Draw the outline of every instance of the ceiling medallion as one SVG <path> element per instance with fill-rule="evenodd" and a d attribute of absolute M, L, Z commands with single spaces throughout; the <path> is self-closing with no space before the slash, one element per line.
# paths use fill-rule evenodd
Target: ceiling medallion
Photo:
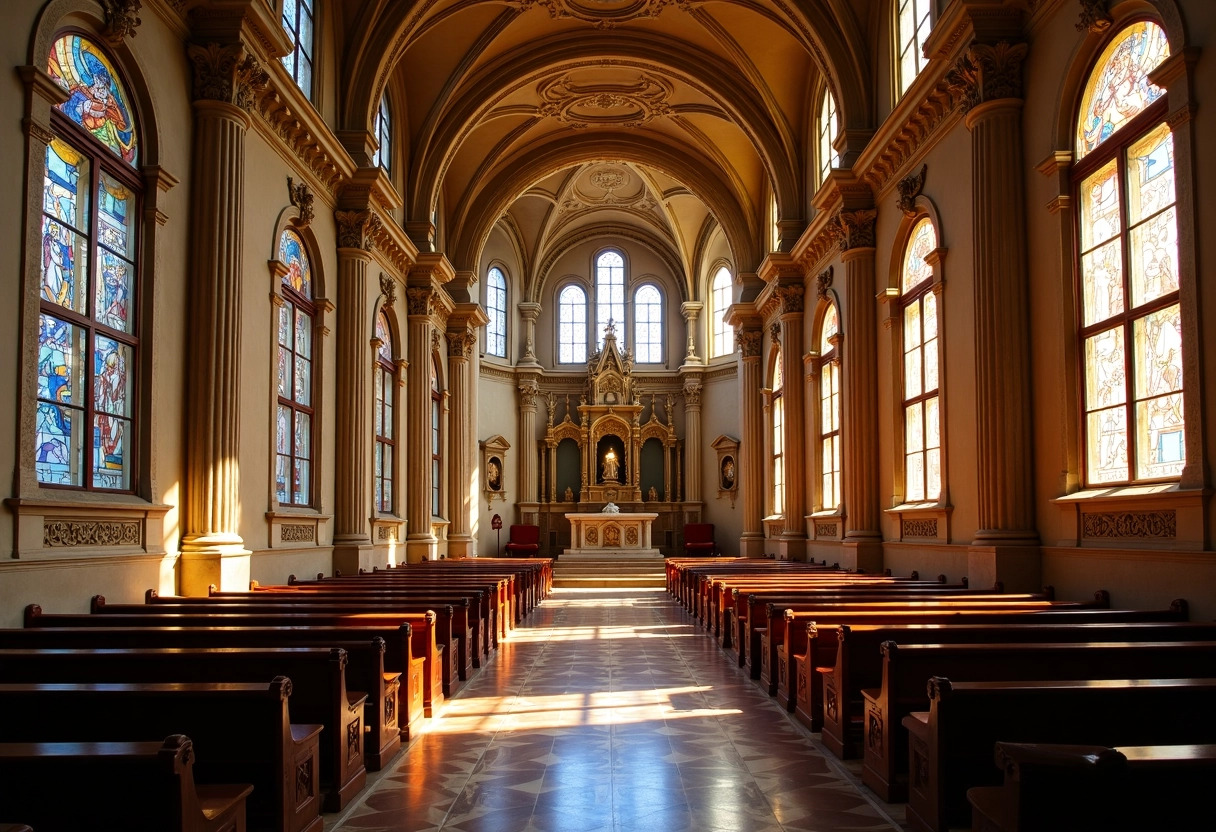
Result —
<path fill-rule="evenodd" d="M 601 168 L 591 173 L 588 178 L 593 185 L 606 191 L 611 192 L 630 183 L 629 173 L 625 170 L 617 168 Z"/>
<path fill-rule="evenodd" d="M 575 128 L 594 126 L 640 127 L 657 117 L 668 115 L 672 109 L 668 101 L 674 90 L 669 82 L 642 74 L 634 84 L 616 84 L 606 83 L 579 85 L 564 76 L 541 85 L 537 90 L 542 102 L 537 109 L 539 115 L 554 118 Z"/>
<path fill-rule="evenodd" d="M 571 18 L 590 23 L 596 28 L 611 28 L 637 19 L 656 18 L 667 6 L 674 6 L 688 12 L 700 5 L 705 0 L 515 0 L 514 5 L 523 10 L 538 6 L 546 8 L 552 18 Z"/>

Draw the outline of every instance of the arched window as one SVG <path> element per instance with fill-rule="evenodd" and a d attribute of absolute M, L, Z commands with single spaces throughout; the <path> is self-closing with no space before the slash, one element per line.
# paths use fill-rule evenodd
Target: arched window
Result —
<path fill-rule="evenodd" d="M 821 448 L 820 465 L 822 482 L 821 507 L 825 510 L 839 508 L 841 492 L 840 386 L 840 363 L 835 340 L 838 333 L 838 318 L 836 309 L 833 304 L 827 309 L 821 328 L 819 349 L 820 443 Z"/>
<path fill-rule="evenodd" d="M 296 231 L 289 228 L 282 232 L 279 245 L 279 259 L 286 267 L 282 288 L 283 303 L 279 308 L 276 437 L 276 494 L 280 504 L 308 506 L 312 504 L 312 428 L 314 416 L 313 365 L 313 323 L 316 313 L 313 297 L 312 270 L 304 242 Z"/>
<path fill-rule="evenodd" d="M 41 484 L 71 488 L 132 491 L 137 440 L 136 405 L 140 322 L 137 315 L 140 284 L 139 239 L 141 179 L 137 170 L 138 132 L 130 102 L 113 64 L 100 47 L 82 35 L 68 34 L 54 42 L 46 69 L 70 97 L 52 112 L 53 137 L 46 150 L 42 187 L 40 299 L 38 335 L 37 405 L 34 443 L 36 477 Z"/>
<path fill-rule="evenodd" d="M 1091 485 L 1179 477 L 1184 464 L 1182 331 L 1180 321 L 1177 224 L 1172 132 L 1166 121 L 1165 91 L 1148 82 L 1148 73 L 1169 56 L 1169 46 L 1161 27 L 1143 20 L 1121 30 L 1099 56 L 1084 91 L 1077 122 L 1075 182 L 1078 191 L 1080 255 L 1078 281 L 1080 353 L 1083 357 L 1083 393 L 1086 478 Z"/>
<path fill-rule="evenodd" d="M 923 54 L 924 46 L 931 29 L 931 0 L 898 0 L 897 39 L 900 93 L 906 92 L 927 61 Z"/>
<path fill-rule="evenodd" d="M 626 343 L 625 320 L 625 264 L 623 256 L 617 251 L 609 250 L 600 254 L 596 261 L 596 340 L 597 348 L 603 348 L 604 330 L 608 323 L 612 321 L 618 333 L 618 343 Z"/>
<path fill-rule="evenodd" d="M 291 52 L 281 58 L 283 64 L 297 85 L 310 100 L 313 96 L 314 40 L 315 7 L 317 0 L 283 0 L 282 25 L 288 35 L 292 48 Z"/>
<path fill-rule="evenodd" d="M 905 449 L 905 496 L 908 501 L 938 500 L 941 492 L 941 450 L 937 297 L 933 291 L 932 268 L 925 258 L 937 248 L 936 233 L 930 220 L 922 217 L 914 227 L 904 257 L 901 277 L 903 348 L 903 406 Z"/>
<path fill-rule="evenodd" d="M 725 319 L 726 311 L 731 303 L 732 280 L 730 270 L 725 266 L 721 266 L 714 277 L 711 289 L 711 312 L 713 331 L 711 357 L 727 355 L 734 351 L 733 328 L 726 324 Z"/>
<path fill-rule="evenodd" d="M 507 291 L 505 276 L 499 268 L 493 266 L 488 272 L 486 288 L 486 311 L 489 318 L 486 329 L 487 354 L 499 357 L 506 357 L 506 337 Z"/>
<path fill-rule="evenodd" d="M 442 471 L 442 438 L 441 434 L 443 401 L 439 380 L 439 370 L 434 359 L 431 364 L 430 386 L 431 392 L 431 512 L 434 517 L 441 517 Z"/>
<path fill-rule="evenodd" d="M 652 284 L 643 284 L 634 292 L 634 360 L 639 363 L 660 363 L 662 359 L 662 299 L 659 290 Z"/>
<path fill-rule="evenodd" d="M 770 201 L 770 232 L 771 236 L 770 245 L 770 251 L 780 251 L 781 235 L 778 223 L 778 204 L 775 192 L 773 192 Z"/>
<path fill-rule="evenodd" d="M 784 483 L 785 475 L 783 451 L 784 447 L 783 434 L 784 417 L 783 400 L 783 376 L 781 366 L 781 356 L 779 350 L 774 357 L 771 393 L 771 407 L 772 487 L 772 515 L 780 515 L 784 513 Z"/>
<path fill-rule="evenodd" d="M 577 285 L 571 284 L 564 287 L 559 294 L 558 305 L 559 319 L 558 362 L 568 364 L 586 363 L 587 358 L 586 354 L 587 342 L 587 301 L 585 292 Z"/>
<path fill-rule="evenodd" d="M 391 171 L 392 149 L 391 129 L 392 125 L 388 96 L 383 95 L 375 117 L 373 131 L 377 141 L 377 149 L 372 161 L 374 166 L 382 167 L 386 172 Z"/>
<path fill-rule="evenodd" d="M 819 184 L 823 183 L 831 169 L 839 166 L 840 158 L 833 148 L 833 143 L 838 131 L 838 120 L 835 100 L 830 90 L 825 86 L 818 121 L 818 144 Z"/>
<path fill-rule="evenodd" d="M 375 336 L 379 343 L 377 349 L 374 388 L 375 457 L 374 461 L 375 493 L 375 505 L 378 512 L 391 513 L 393 509 L 393 489 L 395 457 L 395 431 L 394 416 L 397 385 L 392 335 L 385 312 L 379 312 L 376 317 Z"/>

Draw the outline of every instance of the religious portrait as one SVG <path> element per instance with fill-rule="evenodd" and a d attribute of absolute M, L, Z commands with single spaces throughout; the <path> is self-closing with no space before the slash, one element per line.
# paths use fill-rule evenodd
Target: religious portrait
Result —
<path fill-rule="evenodd" d="M 730 456 L 726 456 L 722 458 L 721 471 L 721 489 L 728 490 L 735 488 L 735 479 L 736 475 L 734 458 Z"/>
<path fill-rule="evenodd" d="M 488 489 L 492 491 L 500 491 L 502 487 L 501 470 L 501 461 L 496 457 L 492 457 L 487 461 L 486 474 L 486 480 Z"/>

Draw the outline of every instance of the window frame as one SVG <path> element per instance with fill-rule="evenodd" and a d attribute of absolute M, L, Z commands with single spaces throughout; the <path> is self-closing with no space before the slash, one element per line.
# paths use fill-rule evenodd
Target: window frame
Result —
<path fill-rule="evenodd" d="M 835 151 L 833 143 L 839 131 L 839 112 L 831 89 L 825 82 L 816 118 L 817 134 L 816 151 L 818 174 L 818 186 L 823 185 L 832 169 L 839 167 L 840 154 Z M 825 120 L 825 109 L 829 115 Z"/>
<path fill-rule="evenodd" d="M 782 356 L 780 347 L 775 347 L 772 352 L 769 376 L 771 380 L 768 395 L 770 412 L 768 420 L 769 438 L 769 455 L 771 480 L 769 496 L 770 500 L 770 516 L 785 516 L 785 500 L 784 487 L 786 479 L 784 452 L 784 433 L 785 425 L 784 402 L 784 387 L 786 383 L 781 366 Z"/>
<path fill-rule="evenodd" d="M 666 349 L 665 314 L 666 299 L 661 287 L 655 280 L 643 279 L 637 283 L 627 295 L 631 302 L 627 306 L 627 314 L 631 314 L 633 335 L 633 358 L 635 364 L 657 365 L 665 362 Z M 638 340 L 641 329 L 638 317 L 641 306 L 638 301 L 638 294 L 648 287 L 653 288 L 658 296 L 658 303 L 646 303 L 646 307 L 657 307 L 657 322 L 659 329 L 659 339 L 657 344 L 653 346 L 658 355 L 652 360 L 641 359 Z M 648 320 L 645 324 L 652 324 L 656 322 Z"/>
<path fill-rule="evenodd" d="M 289 225 L 280 230 L 276 250 L 280 250 L 282 237 L 290 231 L 298 237 L 302 245 L 301 254 L 308 259 L 312 276 L 313 298 L 308 298 L 289 284 L 284 273 L 279 282 L 278 300 L 282 303 L 276 310 L 278 321 L 275 331 L 277 348 L 283 349 L 282 330 L 282 306 L 289 307 L 291 320 L 291 336 L 289 340 L 290 366 L 288 373 L 294 395 L 295 338 L 299 321 L 298 312 L 303 312 L 310 326 L 308 331 L 310 372 L 309 377 L 309 404 L 305 405 L 294 400 L 293 395 L 283 396 L 274 386 L 275 402 L 274 466 L 273 470 L 274 494 L 279 505 L 296 509 L 319 509 L 317 489 L 318 475 L 317 428 L 319 421 L 319 407 L 317 399 L 319 387 L 319 365 L 317 327 L 323 305 L 317 297 L 316 263 L 302 229 Z M 300 459 L 306 459 L 308 466 L 308 501 L 298 503 L 294 497 L 297 492 L 294 476 L 295 464 Z M 307 415 L 309 420 L 308 457 L 298 457 L 296 453 L 297 412 Z M 284 406 L 290 414 L 287 448 L 288 454 L 279 453 L 278 412 Z M 283 456 L 290 460 L 288 500 L 282 500 L 277 477 L 279 461 Z"/>
<path fill-rule="evenodd" d="M 588 362 L 588 347 L 590 340 L 589 326 L 590 322 L 590 305 L 587 288 L 579 281 L 570 279 L 559 284 L 555 293 L 557 312 L 557 324 L 554 328 L 556 344 L 555 365 L 576 366 Z M 570 361 L 563 361 L 561 355 L 564 342 L 562 338 L 563 310 L 564 305 L 575 307 L 580 305 L 563 303 L 562 296 L 570 289 L 576 289 L 582 296 L 581 307 L 583 336 L 581 340 L 582 355 L 580 359 L 577 352 L 580 346 L 576 332 L 571 332 L 575 339 L 570 342 L 572 357 Z M 581 322 L 571 321 L 571 326 L 576 329 Z"/>
<path fill-rule="evenodd" d="M 921 21 L 917 21 L 915 15 L 915 6 L 918 0 L 895 0 L 892 4 L 893 22 L 893 63 L 897 93 L 895 99 L 901 99 L 921 75 L 928 62 L 923 53 L 924 46 L 936 22 L 937 13 L 935 0 L 925 0 L 927 7 L 926 13 Z M 911 5 L 913 10 L 913 30 L 910 38 L 906 38 L 901 22 L 902 18 L 901 11 L 906 5 Z M 910 78 L 905 78 L 903 60 L 909 44 L 913 53 L 916 69 Z"/>
<path fill-rule="evenodd" d="M 431 472 L 431 493 L 430 505 L 432 518 L 442 519 L 443 503 L 443 417 L 444 395 L 442 388 L 437 357 L 433 356 L 431 362 L 430 390 L 431 410 L 430 418 L 431 438 L 431 452 L 430 456 Z"/>
<path fill-rule="evenodd" d="M 292 46 L 292 51 L 280 58 L 280 62 L 297 87 L 309 101 L 315 102 L 317 89 L 316 67 L 317 27 L 317 8 L 321 0 L 296 0 L 296 14 L 294 22 L 287 19 L 287 12 L 284 7 L 280 17 L 280 23 Z M 311 39 L 310 48 L 303 52 L 300 37 L 301 28 L 300 24 L 301 14 L 307 14 L 310 23 L 309 32 Z M 302 85 L 299 71 L 300 65 L 299 56 L 302 51 L 310 69 L 307 89 Z M 290 58 L 291 66 L 287 63 Z"/>
<path fill-rule="evenodd" d="M 913 220 L 901 251 L 899 277 L 898 317 L 901 323 L 899 331 L 900 374 L 899 396 L 903 443 L 902 451 L 903 489 L 905 502 L 936 503 L 940 501 L 944 488 L 944 456 L 942 423 L 942 385 L 941 310 L 938 283 L 934 270 L 934 254 L 939 248 L 937 229 L 932 218 L 920 213 Z M 917 284 L 904 288 L 904 277 L 907 272 L 908 260 L 920 228 L 927 225 L 933 235 L 933 247 L 923 258 L 928 270 Z M 921 412 L 921 447 L 919 451 L 908 451 L 909 411 L 918 406 Z M 911 350 L 919 350 L 920 393 L 909 396 L 908 358 Z M 921 493 L 917 498 L 910 495 L 910 461 L 913 454 L 920 454 L 923 461 L 919 486 Z M 909 349 L 907 326 L 908 312 L 913 306 L 917 307 L 921 330 L 916 344 Z M 925 351 L 928 341 L 935 341 L 936 383 L 931 390 L 926 385 L 928 362 Z M 930 447 L 928 443 L 929 423 L 928 418 L 929 402 L 936 400 L 938 427 L 937 446 Z M 928 459 L 932 450 L 937 450 L 938 466 L 938 491 L 930 496 Z M 931 340 L 924 337 L 925 306 L 929 295 L 934 298 L 932 303 L 936 328 Z"/>
<path fill-rule="evenodd" d="M 146 151 L 132 89 L 121 67 L 98 35 L 71 27 L 57 30 L 51 40 L 52 48 L 64 38 L 80 37 L 102 53 L 113 69 L 114 81 L 125 95 L 136 146 L 141 149 L 133 161 L 127 161 L 55 106 L 50 108 L 50 127 L 54 137 L 89 160 L 88 183 L 76 192 L 87 201 L 88 227 L 82 231 L 53 216 L 55 224 L 82 239 L 85 250 L 84 262 L 73 266 L 75 286 L 87 296 L 83 313 L 44 298 L 42 292 L 42 274 L 39 268 L 35 294 L 37 331 L 32 347 L 36 367 L 41 365 L 42 318 L 51 317 L 82 332 L 84 349 L 74 357 L 81 361 L 79 404 L 66 406 L 83 424 L 77 462 L 80 466 L 80 485 L 42 481 L 38 476 L 38 415 L 42 405 L 65 406 L 40 396 L 37 375 L 31 402 L 35 419 L 32 439 L 34 482 L 40 490 L 113 495 L 135 495 L 143 479 L 140 452 L 145 415 L 142 394 L 146 317 L 142 302 L 146 266 L 144 257 L 145 235 L 143 216 L 147 203 L 141 157 Z M 124 332 L 96 319 L 96 308 L 100 249 L 110 250 L 101 242 L 99 191 L 104 174 L 131 191 L 133 201 L 127 227 L 132 239 L 128 247 L 130 255 L 119 255 L 133 267 L 126 300 L 131 332 Z M 125 372 L 128 380 L 126 415 L 108 414 L 97 406 L 96 338 L 107 337 L 130 350 Z M 126 461 L 126 488 L 109 488 L 95 484 L 97 420 L 113 415 L 125 421 L 122 440 Z M 40 143 L 42 164 L 32 176 L 37 178 L 38 234 L 45 241 L 44 227 L 47 154 L 52 153 L 51 143 Z"/>
<path fill-rule="evenodd" d="M 375 451 L 373 462 L 373 476 L 376 480 L 373 490 L 376 512 L 380 514 L 394 515 L 397 496 L 395 470 L 399 461 L 396 420 L 399 404 L 398 395 L 398 366 L 393 357 L 395 344 L 392 323 L 383 308 L 377 314 L 377 320 L 383 324 L 384 333 L 389 340 L 385 344 L 377 333 L 377 340 L 381 344 L 375 348 L 375 379 L 373 383 L 373 405 L 375 409 L 373 424 Z M 384 465 L 385 449 L 389 451 L 389 464 Z M 384 500 L 386 482 L 388 486 L 389 499 Z M 388 430 L 375 431 L 377 422 L 382 429 L 387 426 Z M 380 473 L 376 473 L 376 464 L 380 466 Z"/>
<path fill-rule="evenodd" d="M 820 318 L 819 353 L 815 360 L 817 372 L 817 420 L 819 474 L 817 486 L 819 490 L 818 512 L 839 512 L 843 500 L 842 467 L 837 461 L 843 459 L 841 426 L 842 422 L 842 394 L 841 385 L 842 365 L 839 346 L 840 342 L 839 329 L 840 314 L 834 302 L 828 301 L 828 307 Z M 836 331 L 825 339 L 821 333 L 830 313 L 836 318 Z M 834 427 L 826 423 L 824 416 L 825 400 L 830 401 L 834 418 Z M 829 475 L 833 478 L 833 492 L 834 502 L 828 503 L 825 481 Z M 824 445 L 829 439 L 832 443 L 833 452 L 830 466 L 824 451 Z M 835 381 L 835 389 L 825 395 L 825 385 L 829 376 Z M 826 340 L 829 349 L 822 348 Z"/>
<path fill-rule="evenodd" d="M 730 269 L 726 264 L 722 264 L 715 271 L 709 285 L 710 316 L 708 316 L 711 328 L 710 339 L 710 359 L 732 355 L 736 350 L 733 335 L 733 328 L 725 322 L 726 311 L 731 304 L 734 278 Z M 724 290 L 726 295 L 726 303 L 720 303 L 719 294 Z M 718 286 L 719 277 L 726 276 L 725 286 Z"/>
<path fill-rule="evenodd" d="M 1138 404 L 1161 396 L 1136 397 L 1135 323 L 1178 305 L 1180 315 L 1179 332 L 1185 354 L 1188 343 L 1182 311 L 1184 277 L 1181 266 L 1183 244 L 1181 191 L 1186 183 L 1177 176 L 1177 162 L 1174 167 L 1174 201 L 1171 206 L 1144 217 L 1133 226 L 1130 216 L 1128 150 L 1161 126 L 1167 127 L 1176 150 L 1177 131 L 1170 125 L 1169 89 L 1161 86 L 1162 95 L 1126 122 L 1074 164 L 1070 171 L 1070 192 L 1077 207 L 1073 230 L 1073 293 L 1076 348 L 1075 364 L 1080 468 L 1078 481 L 1087 489 L 1176 483 L 1181 481 L 1189 455 L 1187 401 L 1197 393 L 1188 391 L 1185 374 L 1178 390 L 1168 395 L 1182 396 L 1183 421 L 1181 428 L 1184 446 L 1178 474 L 1155 477 L 1138 477 Z M 1085 324 L 1084 274 L 1082 187 L 1088 178 L 1113 161 L 1115 165 L 1121 226 L 1118 234 L 1091 247 L 1093 252 L 1117 239 L 1122 270 L 1123 310 L 1091 324 Z M 1120 406 L 1088 407 L 1086 341 L 1097 334 L 1118 329 L 1122 351 L 1124 432 L 1127 448 L 1127 475 L 1124 479 L 1096 480 L 1091 478 L 1089 416 Z M 1174 213 L 1178 288 L 1133 307 L 1132 231 L 1171 209 Z M 1110 34 L 1095 50 L 1082 77 L 1070 124 L 1071 150 L 1076 154 L 1076 134 L 1082 116 L 1080 109 L 1103 54 L 1129 27 L 1146 22 L 1165 29 L 1161 22 L 1150 17 L 1132 17 L 1110 28 Z"/>
<path fill-rule="evenodd" d="M 508 330 L 507 312 L 509 308 L 508 284 L 505 270 L 497 264 L 492 264 L 487 270 L 485 294 L 485 310 L 489 319 L 485 327 L 486 354 L 498 358 L 507 358 Z M 494 305 L 494 293 L 501 291 L 501 306 Z M 501 282 L 500 290 L 494 284 L 494 276 L 496 272 Z M 501 341 L 501 352 L 495 350 L 496 339 Z M 501 332 L 495 332 L 497 319 Z"/>
<path fill-rule="evenodd" d="M 618 344 L 628 344 L 631 337 L 629 323 L 631 293 L 630 288 L 631 284 L 629 262 L 622 247 L 609 246 L 596 252 L 593 259 L 592 276 L 593 298 L 589 312 L 594 311 L 595 330 L 591 335 L 591 343 L 595 347 L 589 352 L 597 352 L 603 349 L 603 332 L 610 320 L 613 324 Z M 610 255 L 616 255 L 620 260 L 620 280 L 621 296 L 619 318 L 614 316 L 611 307 L 617 304 L 609 300 L 609 314 L 605 317 L 601 315 L 601 286 L 613 286 L 601 282 L 601 269 L 615 269 L 615 266 L 604 267 L 601 262 Z"/>
<path fill-rule="evenodd" d="M 391 130 L 392 126 L 391 104 L 387 92 L 382 96 L 373 121 L 373 132 L 377 141 L 377 147 L 372 160 L 373 166 L 377 166 L 383 169 L 387 175 L 392 176 L 392 151 L 393 147 Z"/>

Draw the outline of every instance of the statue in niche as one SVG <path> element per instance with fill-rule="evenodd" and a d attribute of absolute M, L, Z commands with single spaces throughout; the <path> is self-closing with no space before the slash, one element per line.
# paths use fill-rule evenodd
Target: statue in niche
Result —
<path fill-rule="evenodd" d="M 491 458 L 487 464 L 487 486 L 492 491 L 500 491 L 502 486 L 501 479 L 501 470 L 497 458 Z"/>
<path fill-rule="evenodd" d="M 728 456 L 723 458 L 722 467 L 722 488 L 726 490 L 734 488 L 735 482 L 735 464 L 732 457 Z"/>
<path fill-rule="evenodd" d="M 564 501 L 569 502 L 573 502 L 573 492 L 571 487 L 567 487 L 564 492 Z"/>
<path fill-rule="evenodd" d="M 602 468 L 604 481 L 609 482 L 618 482 L 619 462 L 613 449 L 609 448 L 604 457 Z"/>
<path fill-rule="evenodd" d="M 648 501 L 654 502 L 658 500 L 657 490 L 654 486 L 650 486 L 647 497 Z"/>

